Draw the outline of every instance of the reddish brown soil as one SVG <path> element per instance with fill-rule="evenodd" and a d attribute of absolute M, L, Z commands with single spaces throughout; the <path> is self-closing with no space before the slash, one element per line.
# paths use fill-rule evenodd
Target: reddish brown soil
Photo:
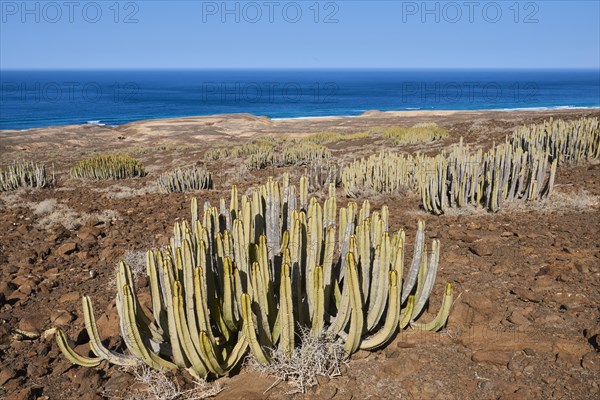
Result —
<path fill-rule="evenodd" d="M 420 211 L 415 196 L 374 196 L 373 208 L 389 204 L 392 230 L 404 227 L 411 242 L 418 218 L 426 219 L 427 239 L 438 238 L 442 244 L 441 267 L 432 300 L 431 313 L 438 311 L 443 281 L 455 284 L 455 300 L 447 328 L 440 333 L 402 332 L 383 351 L 355 353 L 341 377 L 324 380 L 305 395 L 286 396 L 291 389 L 283 382 L 265 393 L 275 380 L 243 368 L 220 380 L 224 388 L 218 399 L 302 398 L 341 399 L 592 399 L 600 397 L 600 165 L 594 164 L 560 167 L 556 187 L 557 199 L 541 205 L 513 205 L 496 214 L 474 211 L 436 217 Z M 191 196 L 214 203 L 229 195 L 227 188 L 236 181 L 243 193 L 270 175 L 279 176 L 285 171 L 301 172 L 303 168 L 270 169 L 245 175 L 234 167 L 239 160 L 207 163 L 216 183 L 216 190 L 187 194 L 146 193 L 160 171 L 202 160 L 201 154 L 221 139 L 201 140 L 202 127 L 192 133 L 180 132 L 175 139 L 162 131 L 158 138 L 146 133 L 138 140 L 135 123 L 95 134 L 77 126 L 71 129 L 79 142 L 63 146 L 42 130 L 37 140 L 28 141 L 26 134 L 0 132 L 3 143 L 0 163 L 22 158 L 54 162 L 59 178 L 57 188 L 0 193 L 0 399 L 101 399 L 106 392 L 126 394 L 135 381 L 131 375 L 105 363 L 95 370 L 72 366 L 60 353 L 52 337 L 26 341 L 15 340 L 11 332 L 15 329 L 42 333 L 53 326 L 62 325 L 81 351 L 86 351 L 80 299 L 84 293 L 92 297 L 102 336 L 114 345 L 119 343 L 113 299 L 115 287 L 110 285 L 116 262 L 129 250 L 144 250 L 167 243 L 175 218 L 188 218 Z M 554 113 L 459 113 L 438 116 L 382 117 L 312 122 L 300 121 L 275 127 L 260 121 L 266 127 L 253 133 L 314 132 L 331 128 L 350 132 L 385 123 L 409 125 L 422 120 L 435 121 L 449 129 L 451 138 L 426 150 L 434 152 L 464 136 L 466 142 L 489 146 L 493 140 L 500 141 L 515 126 L 551 117 L 574 118 L 583 115 L 600 115 L 598 111 Z M 146 178 L 116 182 L 81 182 L 69 180 L 65 172 L 72 162 L 90 154 L 125 147 L 141 159 L 151 172 Z M 373 153 L 386 146 L 380 138 L 331 144 L 335 157 L 348 159 Z M 55 198 L 54 215 L 38 203 Z M 219 123 L 206 125 L 217 132 Z M 164 140 L 170 147 L 156 148 Z M 417 151 L 417 146 L 397 150 Z M 126 136 L 119 142 L 114 136 Z"/>

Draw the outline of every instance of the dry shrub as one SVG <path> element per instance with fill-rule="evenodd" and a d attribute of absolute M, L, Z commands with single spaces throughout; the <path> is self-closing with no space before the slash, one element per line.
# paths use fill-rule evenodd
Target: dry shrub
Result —
<path fill-rule="evenodd" d="M 545 199 L 541 201 L 525 202 L 514 202 L 506 203 L 506 210 L 516 212 L 541 211 L 550 211 L 587 210 L 600 207 L 600 197 L 589 193 L 584 189 L 580 189 L 576 191 L 567 192 L 564 186 L 556 185 L 549 199 Z"/>
<path fill-rule="evenodd" d="M 246 363 L 261 374 L 271 376 L 277 379 L 276 383 L 282 381 L 286 382 L 294 389 L 286 394 L 305 393 L 307 389 L 318 384 L 317 376 L 335 377 L 341 375 L 341 370 L 347 359 L 344 353 L 344 344 L 335 337 L 324 335 L 314 337 L 310 335 L 310 329 L 301 329 L 301 346 L 295 348 L 289 359 L 281 349 L 275 349 L 271 354 L 272 362 L 268 365 L 262 365 L 250 354 L 246 359 Z"/>
<path fill-rule="evenodd" d="M 146 264 L 146 251 L 142 250 L 129 250 L 119 259 L 126 263 L 130 266 L 133 277 L 136 282 L 142 277 L 147 275 Z M 112 274 L 105 287 L 109 293 L 116 292 L 116 276 L 119 270 L 119 263 L 115 264 L 114 273 Z"/>
<path fill-rule="evenodd" d="M 57 225 L 61 225 L 70 230 L 76 229 L 84 224 L 90 217 L 96 217 L 99 221 L 104 222 L 118 219 L 119 215 L 117 211 L 111 210 L 106 210 L 96 213 L 79 213 L 68 206 L 58 202 L 56 199 L 52 198 L 37 202 L 31 202 L 26 204 L 33 212 L 34 215 L 39 217 L 36 223 L 36 227 L 46 230 L 52 229 Z"/>
<path fill-rule="evenodd" d="M 123 257 L 123 261 L 127 263 L 131 268 L 132 275 L 137 278 L 146 274 L 146 251 L 138 250 L 130 250 L 125 253 Z"/>
<path fill-rule="evenodd" d="M 23 201 L 21 196 L 22 192 L 21 190 L 17 190 L 19 191 L 7 192 L 0 192 L 0 200 L 2 200 L 4 207 L 9 208 L 20 206 L 22 205 L 22 201 Z"/>
<path fill-rule="evenodd" d="M 32 207 L 34 215 L 38 215 L 37 216 L 49 214 L 54 211 L 57 205 L 57 200 L 53 198 L 51 198 L 43 201 Z"/>
<path fill-rule="evenodd" d="M 105 193 L 104 195 L 106 198 L 114 200 L 127 199 L 148 194 L 156 193 L 160 193 L 160 189 L 158 185 L 154 180 L 148 184 L 140 188 L 134 188 L 119 184 L 115 184 L 102 189 L 98 189 L 92 188 L 92 190 L 99 192 Z"/>

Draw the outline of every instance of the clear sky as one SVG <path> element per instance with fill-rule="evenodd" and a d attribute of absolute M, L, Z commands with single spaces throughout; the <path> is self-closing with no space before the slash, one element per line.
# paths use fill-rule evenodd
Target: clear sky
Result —
<path fill-rule="evenodd" d="M 204 68 L 591 68 L 600 69 L 600 1 L 431 1 L 304 1 L 267 0 L 247 1 L 170 1 L 162 0 L 114 1 L 0 1 L 0 69 Z"/>

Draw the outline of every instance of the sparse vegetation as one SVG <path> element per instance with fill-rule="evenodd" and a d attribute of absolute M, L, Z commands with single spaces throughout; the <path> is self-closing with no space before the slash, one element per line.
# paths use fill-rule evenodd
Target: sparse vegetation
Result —
<path fill-rule="evenodd" d="M 303 143 L 299 143 L 285 148 L 283 152 L 283 160 L 278 163 L 280 165 L 294 165 L 299 166 L 308 164 L 312 162 L 330 158 L 332 153 L 325 147 L 321 145 L 308 142 Z"/>
<path fill-rule="evenodd" d="M 335 163 L 328 159 L 329 160 L 316 161 L 309 164 L 307 173 L 309 180 L 309 186 L 311 190 L 317 190 L 321 188 L 326 187 L 332 184 L 336 187 L 340 186 L 342 182 L 342 175 L 343 165 Z"/>
<path fill-rule="evenodd" d="M 157 180 L 158 185 L 162 191 L 167 193 L 176 192 L 183 192 L 207 189 L 212 189 L 213 183 L 211 173 L 205 168 L 199 168 L 194 166 L 194 167 L 185 168 L 181 169 L 179 168 L 161 175 Z"/>
<path fill-rule="evenodd" d="M 55 181 L 54 170 L 52 171 L 52 175 L 48 176 L 46 172 L 46 167 L 42 164 L 37 164 L 33 162 L 15 162 L 4 168 L 0 168 L 0 192 L 14 190 L 21 188 L 32 188 L 36 189 L 48 187 L 54 185 Z"/>
<path fill-rule="evenodd" d="M 329 132 L 322 132 L 311 135 L 303 138 L 302 141 L 312 142 L 318 144 L 323 144 L 335 142 L 342 140 L 344 136 L 341 133 L 328 131 Z"/>
<path fill-rule="evenodd" d="M 70 175 L 72 178 L 87 179 L 123 179 L 141 177 L 145 175 L 144 165 L 135 158 L 126 155 L 116 154 L 107 154 L 93 157 L 83 160 L 75 164 L 70 170 Z"/>
<path fill-rule="evenodd" d="M 251 170 L 264 168 L 268 166 L 303 165 L 307 159 L 312 162 L 313 158 L 300 153 L 315 151 L 327 153 L 330 151 L 323 144 L 338 142 L 344 140 L 351 140 L 369 137 L 369 132 L 359 132 L 346 134 L 335 132 L 322 132 L 299 138 L 279 138 L 265 137 L 257 139 L 250 143 L 236 146 L 224 147 L 220 147 L 208 150 L 205 154 L 204 158 L 209 161 L 216 161 L 229 158 L 235 158 L 246 157 L 246 164 Z M 328 155 L 322 158 L 328 158 Z M 288 155 L 284 155 L 287 151 Z"/>
<path fill-rule="evenodd" d="M 134 155 L 145 154 L 159 152 L 183 152 L 195 150 L 199 149 L 198 145 L 184 144 L 161 144 L 163 145 L 145 146 L 139 146 L 131 147 L 124 149 L 120 150 L 121 153 L 133 156 Z"/>
<path fill-rule="evenodd" d="M 153 193 L 160 193 L 161 191 L 157 181 L 152 180 L 140 187 L 134 187 L 123 184 L 122 181 L 116 182 L 108 186 L 97 188 L 92 188 L 93 192 L 101 193 L 103 197 L 110 199 L 127 199 Z"/>

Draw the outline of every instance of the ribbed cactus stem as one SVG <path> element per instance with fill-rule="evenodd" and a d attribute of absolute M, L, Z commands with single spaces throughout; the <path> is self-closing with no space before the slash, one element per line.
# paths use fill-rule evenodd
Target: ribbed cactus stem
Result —
<path fill-rule="evenodd" d="M 312 323 L 311 334 L 313 337 L 317 337 L 321 335 L 323 331 L 324 325 L 325 310 L 324 301 L 323 267 L 317 266 L 314 270 L 312 282 L 313 282 L 313 297 Z"/>
<path fill-rule="evenodd" d="M 55 332 L 55 336 L 57 344 L 59 348 L 63 354 L 68 360 L 74 364 L 79 365 L 85 367 L 93 367 L 98 366 L 101 362 L 103 358 L 97 357 L 92 357 L 94 358 L 83 356 L 78 354 L 69 346 L 66 335 L 62 329 L 56 328 Z"/>
<path fill-rule="evenodd" d="M 350 316 L 350 326 L 344 349 L 347 356 L 355 352 L 359 347 L 363 331 L 364 322 L 363 313 L 363 305 L 355 259 L 353 253 L 348 253 L 347 257 L 348 273 L 348 282 L 349 290 L 351 315 Z"/>
<path fill-rule="evenodd" d="M 257 338 L 255 326 L 253 321 L 250 296 L 245 292 L 241 297 L 243 325 L 244 334 L 248 342 L 250 348 L 253 354 L 259 362 L 264 365 L 269 365 L 270 360 L 266 353 L 263 351 L 262 347 Z"/>
<path fill-rule="evenodd" d="M 387 306 L 387 311 L 384 326 L 375 334 L 363 339 L 359 347 L 364 350 L 371 350 L 385 345 L 394 335 L 398 328 L 400 313 L 400 307 L 401 285 L 400 277 L 396 271 L 389 271 L 389 289 L 389 302 Z"/>
<path fill-rule="evenodd" d="M 402 292 L 402 296 L 401 303 L 404 303 L 412 291 L 416 282 L 419 270 L 424 245 L 425 235 L 425 226 L 424 221 L 420 220 L 418 223 L 418 229 L 416 234 L 415 243 L 412 262 L 407 276 L 404 285 Z"/>
<path fill-rule="evenodd" d="M 292 290 L 290 266 L 284 262 L 282 269 L 279 299 L 280 301 L 279 318 L 281 331 L 279 344 L 285 354 L 288 358 L 292 356 L 295 341 L 294 334 L 294 320 L 293 305 Z"/>
<path fill-rule="evenodd" d="M 442 328 L 445 324 L 447 320 L 452 303 L 453 297 L 453 286 L 449 283 L 446 284 L 444 296 L 442 301 L 442 305 L 437 315 L 433 320 L 428 323 L 424 323 L 412 322 L 410 324 L 414 329 L 423 330 L 436 331 Z"/>

